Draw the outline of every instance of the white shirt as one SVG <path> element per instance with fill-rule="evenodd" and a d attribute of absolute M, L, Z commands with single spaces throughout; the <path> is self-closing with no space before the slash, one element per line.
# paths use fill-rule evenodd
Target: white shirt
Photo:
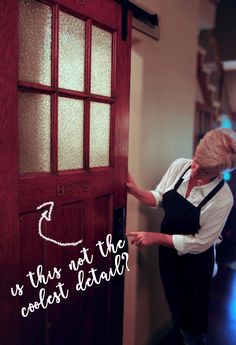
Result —
<path fill-rule="evenodd" d="M 196 235 L 188 235 L 174 234 L 172 238 L 174 246 L 180 256 L 187 253 L 194 254 L 201 253 L 209 248 L 214 244 L 221 242 L 220 236 L 229 214 L 234 202 L 233 196 L 227 182 L 223 186 L 208 203 L 201 208 L 200 217 L 200 225 L 201 227 Z M 173 162 L 155 189 L 151 191 L 156 200 L 156 207 L 162 207 L 162 196 L 169 190 L 173 189 L 176 183 L 184 172 L 191 164 L 193 160 L 181 158 Z M 222 180 L 222 176 L 218 176 L 214 180 L 207 184 L 200 186 L 195 186 L 192 190 L 190 194 L 186 199 L 197 207 L 200 203 L 215 186 Z M 177 191 L 181 195 L 185 198 L 191 173 L 191 168 L 183 175 L 183 180 Z"/>

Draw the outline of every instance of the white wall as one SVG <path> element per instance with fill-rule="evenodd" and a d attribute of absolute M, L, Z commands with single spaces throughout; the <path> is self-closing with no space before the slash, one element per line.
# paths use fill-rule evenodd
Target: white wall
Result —
<path fill-rule="evenodd" d="M 161 30 L 160 35 L 160 41 L 156 41 L 133 29 L 131 85 L 131 95 L 129 151 L 129 168 L 139 185 L 147 189 L 154 188 L 172 161 L 180 156 L 190 158 L 192 154 L 195 103 L 196 91 L 196 66 L 199 10 L 200 0 L 143 0 L 137 2 L 151 12 L 159 14 Z M 125 290 L 124 345 L 147 345 L 154 333 L 158 335 L 169 325 L 170 315 L 164 298 L 158 270 L 158 247 L 153 247 L 138 249 L 130 244 L 130 258 L 129 262 L 130 270 L 126 275 Z M 158 230 L 163 213 L 162 210 L 152 209 L 142 205 L 129 196 L 128 205 L 127 230 Z"/>

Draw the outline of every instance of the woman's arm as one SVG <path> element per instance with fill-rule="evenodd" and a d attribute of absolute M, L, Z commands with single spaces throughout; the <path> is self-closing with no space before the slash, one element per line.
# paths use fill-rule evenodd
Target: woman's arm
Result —
<path fill-rule="evenodd" d="M 168 187 L 173 184 L 176 179 L 176 176 L 179 176 L 182 170 L 189 164 L 190 160 L 182 158 L 178 158 L 170 166 L 154 190 L 150 191 L 139 188 L 130 174 L 129 174 L 128 178 L 128 182 L 126 184 L 127 189 L 128 193 L 132 195 L 137 199 L 142 202 L 143 202 L 149 206 L 156 207 L 161 207 L 162 200 L 162 196 L 166 191 Z"/>
<path fill-rule="evenodd" d="M 202 252 L 206 250 L 216 242 L 219 237 L 222 230 L 227 219 L 229 213 L 233 205 L 233 198 L 231 199 L 229 195 L 229 199 L 225 201 L 225 204 L 220 203 L 216 203 L 215 207 L 212 207 L 211 212 L 205 212 L 202 217 L 202 222 L 201 227 L 198 233 L 194 235 L 182 235 L 176 234 L 172 235 L 155 232 L 128 232 L 127 236 L 133 237 L 131 243 L 141 247 L 157 244 L 162 245 L 176 249 L 179 255 L 182 255 L 188 253 L 193 254 L 197 254 Z M 227 197 L 224 195 L 225 199 Z"/>
<path fill-rule="evenodd" d="M 188 254 L 197 254 L 205 251 L 215 243 L 219 238 L 226 222 L 234 201 L 231 195 L 224 194 L 224 204 L 221 199 L 219 193 L 216 198 L 216 202 L 208 207 L 208 209 L 204 210 L 201 215 L 200 222 L 201 227 L 196 235 L 181 235 L 177 234 L 173 235 L 173 242 L 176 249 L 179 255 Z"/>
<path fill-rule="evenodd" d="M 174 248 L 173 239 L 172 240 L 172 235 L 165 234 L 157 232 L 130 232 L 125 235 L 132 237 L 131 244 L 134 244 L 140 247 L 147 246 L 155 244 L 163 245 L 169 247 Z"/>
<path fill-rule="evenodd" d="M 127 189 L 128 193 L 132 195 L 137 199 L 142 202 L 148 205 L 153 207 L 156 206 L 156 200 L 152 193 L 149 191 L 144 190 L 139 188 L 130 174 L 129 175 L 129 180 L 126 184 Z"/>

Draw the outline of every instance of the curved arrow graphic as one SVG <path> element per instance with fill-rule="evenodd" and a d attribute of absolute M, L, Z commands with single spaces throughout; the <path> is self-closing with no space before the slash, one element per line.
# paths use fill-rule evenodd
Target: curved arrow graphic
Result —
<path fill-rule="evenodd" d="M 81 243 L 82 243 L 82 238 L 81 240 L 77 242 L 73 242 L 65 243 L 57 241 L 44 235 L 43 235 L 41 227 L 41 225 L 44 218 L 47 221 L 51 221 L 52 219 L 51 217 L 54 205 L 54 203 L 53 201 L 49 201 L 42 204 L 37 207 L 37 210 L 39 210 L 46 206 L 49 206 L 49 208 L 42 212 L 41 217 L 39 220 L 38 228 L 38 232 L 41 237 L 47 241 L 51 242 L 60 246 L 76 246 Z"/>

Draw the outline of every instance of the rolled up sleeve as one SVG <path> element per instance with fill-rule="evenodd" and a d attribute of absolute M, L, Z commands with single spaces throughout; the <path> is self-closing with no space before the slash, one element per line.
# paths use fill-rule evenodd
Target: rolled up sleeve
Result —
<path fill-rule="evenodd" d="M 183 255 L 187 253 L 193 254 L 197 254 L 205 251 L 209 248 L 215 243 L 216 243 L 220 236 L 233 205 L 233 198 L 231 198 L 226 202 L 218 204 L 214 204 L 207 206 L 200 219 L 200 228 L 197 234 L 193 235 L 173 235 L 172 240 L 173 240 L 173 244 L 179 255 Z"/>
<path fill-rule="evenodd" d="M 178 158 L 172 163 L 168 169 L 155 189 L 149 191 L 153 194 L 153 195 L 156 201 L 156 205 L 153 207 L 157 207 L 157 208 L 162 206 L 162 199 L 163 195 L 167 190 L 168 186 L 170 186 L 174 181 L 180 172 L 183 165 L 186 161 L 186 159 L 182 158 Z"/>

